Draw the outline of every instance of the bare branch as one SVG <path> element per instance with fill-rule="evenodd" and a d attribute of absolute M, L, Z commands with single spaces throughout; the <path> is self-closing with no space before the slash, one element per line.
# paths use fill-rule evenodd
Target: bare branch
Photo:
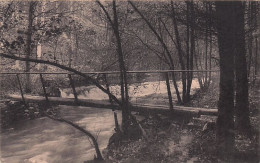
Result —
<path fill-rule="evenodd" d="M 88 131 L 84 129 L 78 125 L 68 120 L 62 118 L 58 118 L 51 116 L 47 113 L 45 111 L 44 115 L 53 120 L 66 123 L 67 124 L 82 132 L 86 135 L 91 139 L 93 144 L 96 151 L 97 157 L 97 159 L 102 160 L 103 160 L 101 153 L 99 149 L 98 142 L 97 144 L 97 139 Z"/>
<path fill-rule="evenodd" d="M 158 33 L 151 24 L 144 16 L 137 8 L 134 4 L 133 2 L 129 1 L 128 1 L 130 4 L 134 9 L 142 18 L 146 23 L 148 26 L 152 31 L 157 38 L 158 40 L 161 44 L 165 50 L 171 64 L 171 69 L 174 69 L 174 65 L 173 60 L 171 54 L 168 49 L 165 43 L 161 37 L 160 37 Z"/>
<path fill-rule="evenodd" d="M 108 19 L 113 29 L 114 30 L 115 30 L 115 26 L 114 23 L 111 18 L 109 14 L 102 3 L 101 2 L 97 0 L 96 3 L 101 7 Z"/>
<path fill-rule="evenodd" d="M 83 77 L 91 82 L 95 85 L 105 93 L 109 95 L 113 100 L 121 106 L 122 104 L 118 99 L 105 88 L 100 85 L 97 80 L 94 79 L 87 75 L 72 68 L 67 67 L 63 65 L 45 60 L 34 59 L 30 58 L 26 58 L 20 57 L 13 55 L 9 55 L 2 53 L 0 53 L 0 56 L 6 58 L 17 60 L 23 61 L 27 61 L 32 62 L 46 64 L 54 66 L 70 72 L 72 72 Z"/>

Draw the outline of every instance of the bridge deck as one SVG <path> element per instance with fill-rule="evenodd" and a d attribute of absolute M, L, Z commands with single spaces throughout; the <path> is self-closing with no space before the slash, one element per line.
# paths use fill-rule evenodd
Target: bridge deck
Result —
<path fill-rule="evenodd" d="M 143 112 L 141 113 L 160 114 L 167 115 L 176 113 L 180 113 L 192 115 L 196 116 L 203 115 L 217 115 L 217 109 L 198 108 L 194 107 L 174 106 L 174 111 L 171 111 L 167 105 L 155 105 L 139 104 L 137 105 L 132 105 L 132 111 Z M 99 108 L 111 109 L 120 110 L 119 106 L 115 104 L 111 104 L 107 101 L 103 100 L 92 100 L 80 99 L 79 98 L 77 102 L 75 102 L 74 98 L 70 98 L 52 97 L 48 97 L 49 103 L 52 104 L 60 105 L 77 106 L 83 106 Z M 24 95 L 24 98 L 26 102 L 31 103 L 40 103 L 46 101 L 45 97 L 41 96 Z M 22 99 L 21 95 L 17 95 L 11 94 L 12 95 L 8 95 L 8 97 L 14 100 L 22 100 Z"/>

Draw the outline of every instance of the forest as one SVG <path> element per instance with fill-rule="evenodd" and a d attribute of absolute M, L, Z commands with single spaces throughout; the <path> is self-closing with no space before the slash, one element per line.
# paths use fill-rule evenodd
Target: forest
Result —
<path fill-rule="evenodd" d="M 17 162 L 43 163 L 77 162 L 259 162 L 260 88 L 259 64 L 260 60 L 260 2 L 256 1 L 119 1 L 57 1 L 53 0 L 41 1 L 9 1 L 0 1 L 0 73 L 1 145 L 0 162 L 12 163 Z"/>

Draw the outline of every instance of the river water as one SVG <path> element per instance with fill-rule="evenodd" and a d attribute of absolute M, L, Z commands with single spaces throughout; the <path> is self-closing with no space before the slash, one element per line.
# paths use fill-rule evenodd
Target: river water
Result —
<path fill-rule="evenodd" d="M 143 100 L 146 97 L 150 95 L 167 95 L 167 89 L 166 82 L 164 81 L 159 81 L 154 82 L 147 82 L 131 84 L 128 87 L 129 92 L 129 96 L 132 101 L 135 101 L 139 99 Z M 83 99 L 104 100 L 108 100 L 108 95 L 103 92 L 98 88 L 94 86 L 89 86 L 85 87 L 83 86 L 76 88 L 76 89 L 78 96 L 79 99 Z M 60 89 L 61 93 L 61 97 L 66 98 L 74 98 L 74 96 L 71 88 L 66 88 L 68 89 Z M 120 98 L 120 86 L 118 85 L 111 85 L 110 88 L 111 93 L 117 97 L 118 98 Z M 197 79 L 193 79 L 191 87 L 191 94 L 193 94 L 195 89 L 196 90 L 200 87 L 198 82 Z M 172 96 L 174 100 L 176 97 L 175 90 L 172 84 L 170 84 Z M 181 92 L 182 88 L 182 86 L 181 82 L 177 82 L 178 87 L 180 92 Z M 169 82 L 172 83 L 172 81 Z"/>
<path fill-rule="evenodd" d="M 12 128 L 1 133 L 1 163 L 19 163 L 23 162 L 38 163 L 63 163 L 82 162 L 93 159 L 95 152 L 87 137 L 79 131 L 68 125 L 43 117 L 38 119 L 30 120 L 24 122 L 16 125 Z M 110 110 L 101 109 L 85 107 L 76 107 L 60 106 L 62 116 L 67 119 L 75 122 L 97 136 L 98 134 L 98 142 L 102 151 L 107 145 L 109 137 L 113 134 L 114 122 L 112 111 Z M 118 113 L 120 122 L 121 117 Z"/>
<path fill-rule="evenodd" d="M 25 121 L 18 124 L 7 130 L 1 132 L 1 162 L 4 163 L 69 163 L 76 162 L 74 163 L 82 162 L 93 159 L 95 151 L 87 137 L 82 133 L 72 127 L 65 124 L 44 117 L 36 119 Z M 97 108 L 83 107 L 59 106 L 61 113 L 64 118 L 72 121 L 85 128 L 98 137 L 98 142 L 101 150 L 105 148 L 111 135 L 114 133 L 114 123 L 113 114 L 111 110 Z M 154 94 L 163 95 L 161 94 L 167 95 L 167 91 L 165 82 L 148 82 L 137 85 L 130 85 L 129 88 L 130 96 L 133 100 Z M 108 96 L 96 88 L 91 86 L 87 87 L 76 88 L 80 92 L 78 97 L 84 99 L 107 100 Z M 74 97 L 70 89 L 64 89 L 60 92 L 63 98 L 69 98 Z M 109 89 L 118 97 L 120 96 L 119 91 L 119 86 L 114 85 Z M 198 83 L 195 79 L 192 86 L 192 91 L 197 88 L 200 88 Z M 119 123 L 121 120 L 121 115 L 119 111 Z M 171 94 L 175 94 L 173 90 Z"/>

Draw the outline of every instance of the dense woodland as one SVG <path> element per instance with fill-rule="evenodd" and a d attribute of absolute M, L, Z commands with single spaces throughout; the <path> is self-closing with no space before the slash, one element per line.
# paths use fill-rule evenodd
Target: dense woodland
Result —
<path fill-rule="evenodd" d="M 82 1 L 76 2 L 64 1 L 0 1 L 0 42 L 1 72 L 68 72 L 80 76 L 82 81 L 96 86 L 110 97 L 111 102 L 118 104 L 122 111 L 122 126 L 116 125 L 116 134 L 123 139 L 139 138 L 144 132 L 140 124 L 131 112 L 132 105 L 129 98 L 128 86 L 132 76 L 126 71 L 155 70 L 186 70 L 177 73 L 173 71 L 169 73 L 170 81 L 176 95 L 176 105 L 189 105 L 192 99 L 191 92 L 192 79 L 198 79 L 200 90 L 207 91 L 213 82 L 219 84 L 218 113 L 216 124 L 216 141 L 218 145 L 217 153 L 223 158 L 230 159 L 235 151 L 235 136 L 239 133 L 253 140 L 260 133 L 250 124 L 250 103 L 249 90 L 259 81 L 260 25 L 260 3 L 256 1 L 243 2 L 179 1 L 146 1 L 142 2 L 132 1 L 100 1 Z M 120 71 L 116 81 L 120 86 L 120 98 L 118 98 L 105 86 L 107 82 L 102 76 L 83 73 L 96 71 Z M 93 135 L 76 124 L 61 118 L 57 118 L 46 113 L 47 117 L 69 124 L 85 133 L 93 141 L 96 151 L 96 160 L 104 160 Z M 25 84 L 25 93 L 33 93 L 32 86 L 37 87 L 36 79 L 28 73 L 23 79 Z M 1 78 L 1 87 L 6 92 L 10 91 L 12 77 Z M 60 82 L 59 86 L 63 84 L 61 79 L 53 78 L 51 80 Z M 192 70 L 205 70 L 198 73 Z M 182 83 L 179 88 L 177 82 Z M 5 97 L 3 91 L 0 96 Z M 215 72 L 219 70 L 219 76 Z"/>

